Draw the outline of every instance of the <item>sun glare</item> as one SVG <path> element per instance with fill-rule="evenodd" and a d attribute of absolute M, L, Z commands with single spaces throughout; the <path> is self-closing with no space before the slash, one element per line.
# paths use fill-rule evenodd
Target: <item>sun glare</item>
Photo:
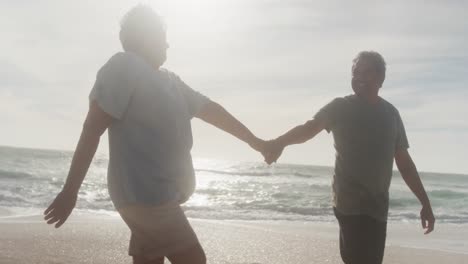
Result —
<path fill-rule="evenodd" d="M 210 31 L 222 25 L 221 21 L 226 21 L 232 13 L 232 12 L 235 7 L 236 3 L 235 1 L 218 0 L 202 0 L 198 1 L 190 0 L 175 0 L 173 1 L 168 1 L 166 6 L 159 6 L 155 4 L 153 5 L 155 9 L 159 10 L 163 7 L 162 14 L 167 21 L 168 26 L 178 28 L 178 31 L 191 32 Z"/>

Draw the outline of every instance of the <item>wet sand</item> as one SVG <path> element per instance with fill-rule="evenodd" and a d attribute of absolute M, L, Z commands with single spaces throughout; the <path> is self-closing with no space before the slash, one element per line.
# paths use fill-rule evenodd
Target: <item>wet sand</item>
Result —
<path fill-rule="evenodd" d="M 192 224 L 206 252 L 208 263 L 247 264 L 322 263 L 342 263 L 339 255 L 336 224 L 330 223 L 262 221 L 236 221 L 191 219 Z M 120 218 L 113 216 L 89 215 L 79 215 L 73 214 L 64 226 L 58 229 L 46 225 L 39 216 L 0 218 L 0 264 L 61 263 L 131 263 L 131 259 L 127 254 L 129 230 Z M 405 246 L 405 241 L 427 239 L 433 243 L 449 235 L 454 235 L 454 243 L 463 242 L 464 235 L 454 228 L 443 229 L 428 237 L 423 237 L 421 230 L 415 230 L 414 225 L 389 225 L 389 234 L 384 263 L 445 263 L 449 264 L 468 263 L 468 254 L 430 249 L 419 249 Z"/>

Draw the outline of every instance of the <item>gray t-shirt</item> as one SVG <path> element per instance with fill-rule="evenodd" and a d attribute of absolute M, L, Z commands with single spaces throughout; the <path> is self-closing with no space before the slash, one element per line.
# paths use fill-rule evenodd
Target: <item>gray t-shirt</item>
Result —
<path fill-rule="evenodd" d="M 332 131 L 334 139 L 336 152 L 335 173 L 333 180 L 333 203 L 337 210 L 344 214 L 353 215 L 368 215 L 382 221 L 387 221 L 389 202 L 389 190 L 392 174 L 394 155 L 397 149 L 409 147 L 403 123 L 398 111 L 393 105 L 381 98 L 376 104 L 371 104 L 356 95 L 352 95 L 341 98 L 337 98 L 323 108 L 315 115 L 315 119 L 323 121 L 328 132 Z"/>
<path fill-rule="evenodd" d="M 90 100 L 94 100 L 104 111 L 116 119 L 108 129 L 109 144 L 108 186 L 111 199 L 117 209 L 132 204 L 158 205 L 171 201 L 177 201 L 181 203 L 187 200 L 193 192 L 195 187 L 194 171 L 190 152 L 193 142 L 191 130 L 191 120 L 201 107 L 208 102 L 208 98 L 193 90 L 182 81 L 176 74 L 164 69 L 155 70 L 138 55 L 128 52 L 122 52 L 116 54 L 99 70 L 95 84 L 89 96 Z"/>

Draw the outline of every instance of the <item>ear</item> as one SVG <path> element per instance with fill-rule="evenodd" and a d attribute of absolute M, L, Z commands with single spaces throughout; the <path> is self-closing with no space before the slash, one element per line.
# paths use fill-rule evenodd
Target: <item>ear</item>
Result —
<path fill-rule="evenodd" d="M 384 73 L 379 80 L 379 89 L 382 88 L 383 84 L 385 80 L 385 73 Z"/>

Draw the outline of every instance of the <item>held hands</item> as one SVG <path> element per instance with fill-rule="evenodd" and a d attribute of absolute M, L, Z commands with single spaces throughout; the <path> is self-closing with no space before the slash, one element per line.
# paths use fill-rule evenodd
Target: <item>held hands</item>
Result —
<path fill-rule="evenodd" d="M 273 163 L 273 162 L 277 162 L 278 158 L 281 156 L 284 149 L 284 146 L 277 140 L 270 140 L 266 142 L 266 145 L 264 150 L 262 153 L 263 157 L 264 155 L 265 162 L 269 165 Z"/>
<path fill-rule="evenodd" d="M 44 212 L 44 218 L 47 222 L 47 224 L 52 224 L 56 223 L 54 228 L 59 228 L 67 219 L 75 206 L 77 198 L 77 194 L 71 192 L 61 191 L 50 205 Z"/>
<path fill-rule="evenodd" d="M 265 162 L 269 165 L 270 165 L 274 162 L 276 162 L 281 155 L 284 149 L 284 146 L 276 139 L 267 141 L 256 138 L 252 144 L 250 144 L 251 147 L 258 151 L 263 155 L 264 159 Z"/>

